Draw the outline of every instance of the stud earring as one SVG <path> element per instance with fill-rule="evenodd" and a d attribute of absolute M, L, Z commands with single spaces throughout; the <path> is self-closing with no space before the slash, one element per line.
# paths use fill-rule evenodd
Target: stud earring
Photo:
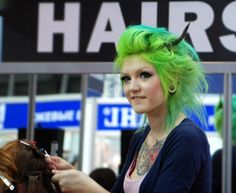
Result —
<path fill-rule="evenodd" d="M 169 89 L 169 93 L 174 94 L 176 92 L 177 88 L 177 86 L 171 85 L 170 85 Z"/>

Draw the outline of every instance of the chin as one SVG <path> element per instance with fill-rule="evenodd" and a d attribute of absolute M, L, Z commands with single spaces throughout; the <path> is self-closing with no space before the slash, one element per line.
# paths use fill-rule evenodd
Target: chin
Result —
<path fill-rule="evenodd" d="M 138 114 L 143 114 L 147 112 L 145 111 L 142 109 L 143 110 L 138 109 L 134 109 L 134 111 Z"/>

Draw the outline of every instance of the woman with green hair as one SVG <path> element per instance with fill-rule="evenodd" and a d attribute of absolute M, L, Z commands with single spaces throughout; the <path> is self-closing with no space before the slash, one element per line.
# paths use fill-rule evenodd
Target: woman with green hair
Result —
<path fill-rule="evenodd" d="M 212 165 L 213 169 L 212 176 L 212 193 L 221 193 L 222 191 L 222 148 L 215 151 L 215 152 L 212 156 Z M 233 144 L 232 151 L 232 193 L 236 192 L 236 183 L 236 96 L 233 96 L 232 99 L 232 146 Z M 221 138 L 222 138 L 223 130 L 223 100 L 220 100 L 218 104 L 215 107 L 215 127 L 217 131 Z"/>
<path fill-rule="evenodd" d="M 211 193 L 211 160 L 208 141 L 205 134 L 201 128 L 194 123 L 195 122 L 189 118 L 194 116 L 201 120 L 203 125 L 206 124 L 204 110 L 201 101 L 202 94 L 206 92 L 208 87 L 205 77 L 204 71 L 199 61 L 199 57 L 193 47 L 183 39 L 189 26 L 188 24 L 180 37 L 178 37 L 164 28 L 157 28 L 141 25 L 136 25 L 128 27 L 123 33 L 117 45 L 117 55 L 115 59 L 115 68 L 119 70 L 125 95 L 134 110 L 138 113 L 146 116 L 147 124 L 135 133 L 131 140 L 127 157 L 122 170 L 114 186 L 111 191 L 113 193 Z M 50 164 L 57 169 L 54 173 L 53 180 L 61 185 L 62 191 L 66 192 L 95 193 L 103 193 L 108 192 L 101 187 L 81 172 L 73 170 L 59 170 L 70 166 L 66 166 L 65 162 L 57 157 L 52 157 Z"/>

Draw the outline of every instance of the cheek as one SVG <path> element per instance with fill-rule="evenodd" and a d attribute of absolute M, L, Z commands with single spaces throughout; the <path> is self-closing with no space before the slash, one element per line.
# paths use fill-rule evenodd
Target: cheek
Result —
<path fill-rule="evenodd" d="M 162 87 L 160 83 L 155 83 L 157 84 L 149 84 L 149 87 L 147 88 L 150 95 L 151 94 L 160 96 L 164 96 L 164 93 Z"/>

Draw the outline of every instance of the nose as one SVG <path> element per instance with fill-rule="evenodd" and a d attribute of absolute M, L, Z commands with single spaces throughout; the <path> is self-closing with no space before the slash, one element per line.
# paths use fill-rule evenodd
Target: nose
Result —
<path fill-rule="evenodd" d="M 136 80 L 132 80 L 131 82 L 130 80 L 129 89 L 129 90 L 134 92 L 135 91 L 139 91 L 140 89 L 140 85 L 138 81 Z"/>

